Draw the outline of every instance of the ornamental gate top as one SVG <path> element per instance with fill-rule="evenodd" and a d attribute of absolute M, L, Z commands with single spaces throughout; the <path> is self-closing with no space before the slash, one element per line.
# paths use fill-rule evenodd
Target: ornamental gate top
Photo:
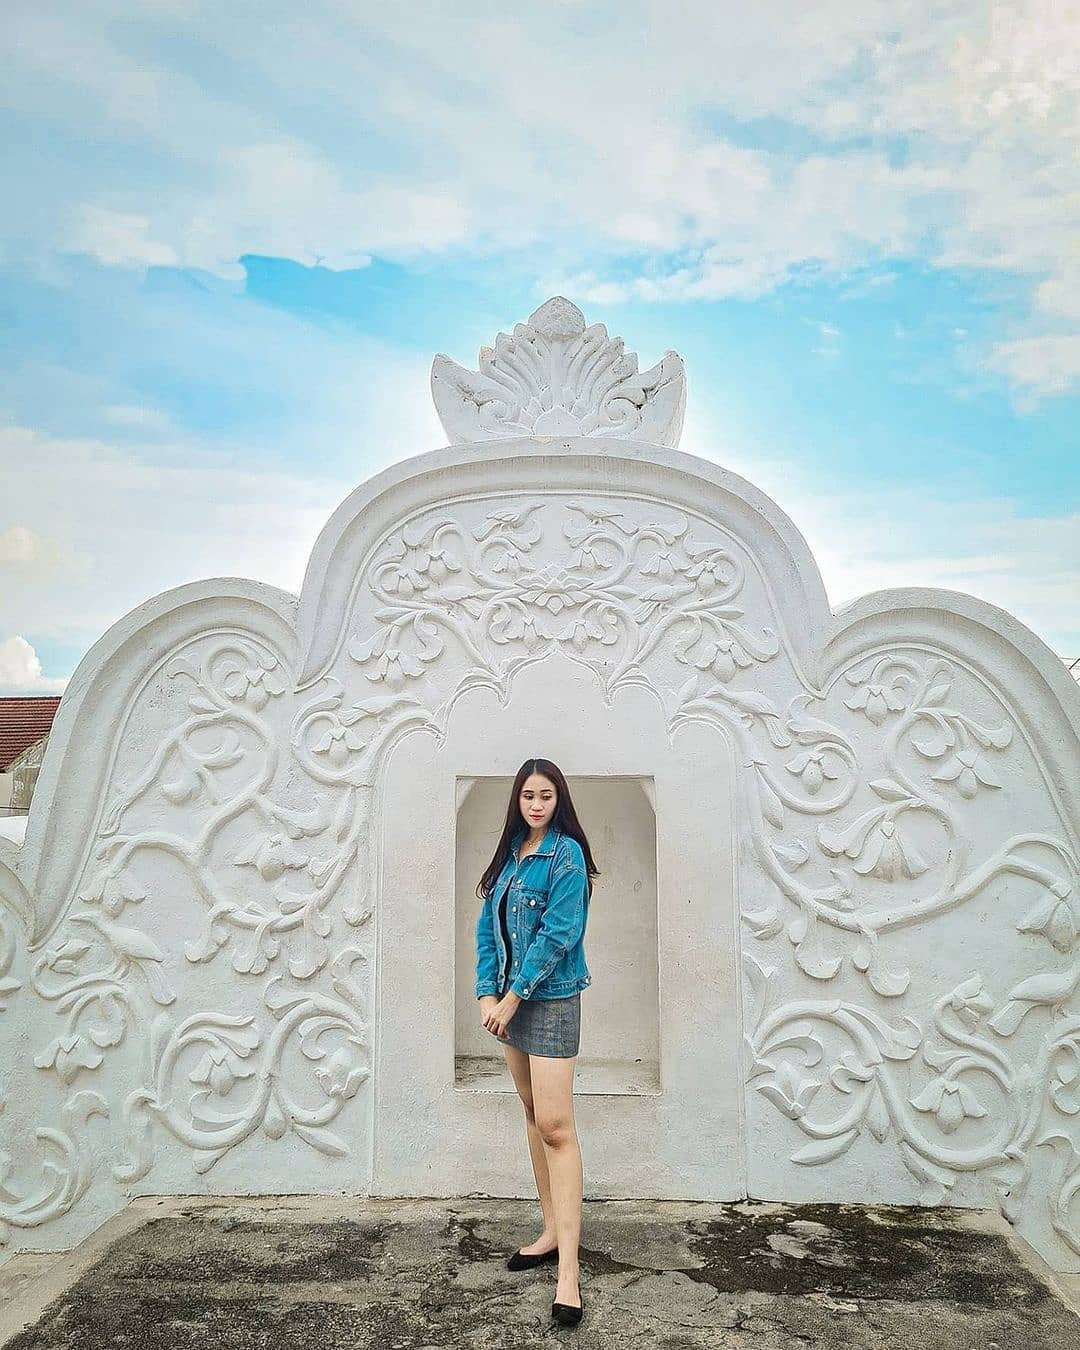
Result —
<path fill-rule="evenodd" d="M 671 350 L 649 371 L 639 372 L 637 354 L 625 351 L 622 338 L 610 338 L 603 324 L 586 325 L 582 312 L 566 298 L 556 295 L 535 311 L 526 323 L 516 323 L 512 334 L 498 333 L 493 347 L 480 348 L 477 371 L 468 371 L 440 353 L 432 364 L 431 386 L 436 409 L 451 445 L 524 435 L 540 437 L 581 436 L 615 436 L 676 448 L 682 431 L 686 394 L 685 368 L 680 357 Z"/>

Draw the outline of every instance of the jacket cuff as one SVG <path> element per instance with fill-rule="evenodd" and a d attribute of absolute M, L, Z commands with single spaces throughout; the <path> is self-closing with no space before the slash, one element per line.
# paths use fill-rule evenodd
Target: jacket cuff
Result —
<path fill-rule="evenodd" d="M 497 985 L 493 983 L 481 983 L 476 986 L 474 990 L 474 997 L 477 998 L 490 994 L 497 995 L 498 991 Z"/>

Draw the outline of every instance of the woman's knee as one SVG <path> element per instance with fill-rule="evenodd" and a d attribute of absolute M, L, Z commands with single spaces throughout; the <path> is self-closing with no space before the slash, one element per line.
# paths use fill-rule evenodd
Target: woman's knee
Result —
<path fill-rule="evenodd" d="M 545 1144 L 552 1147 L 557 1147 L 569 1140 L 573 1134 L 573 1123 L 570 1116 L 562 1112 L 542 1111 L 535 1116 L 536 1126 Z"/>

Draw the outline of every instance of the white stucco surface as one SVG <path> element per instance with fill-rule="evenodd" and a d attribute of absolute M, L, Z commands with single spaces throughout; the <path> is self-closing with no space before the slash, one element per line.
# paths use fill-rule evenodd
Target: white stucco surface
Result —
<path fill-rule="evenodd" d="M 601 870 L 590 919 L 577 1118 L 588 1197 L 816 1199 L 998 1207 L 1057 1270 L 1080 1271 L 1080 947 L 1077 943 L 1080 691 L 1050 648 L 1011 615 L 959 592 L 911 588 L 873 593 L 833 613 L 803 536 L 773 501 L 724 467 L 639 438 L 643 426 L 675 440 L 684 396 L 676 357 L 643 376 L 558 305 L 552 332 L 520 326 L 515 393 L 495 397 L 506 370 L 494 361 L 480 390 L 448 370 L 453 441 L 470 425 L 478 438 L 400 462 L 359 487 L 327 521 L 297 598 L 247 579 L 209 579 L 153 597 L 110 629 L 79 664 L 55 719 L 22 845 L 0 837 L 0 1023 L 4 1038 L 0 1149 L 8 1161 L 0 1215 L 6 1250 L 70 1247 L 134 1194 L 332 1192 L 381 1195 L 532 1194 L 519 1106 L 476 1024 L 471 989 L 477 863 L 494 847 L 504 786 L 526 755 L 551 756 L 572 779 Z"/>
<path fill-rule="evenodd" d="M 27 818 L 25 814 L 11 816 L 0 816 L 0 838 L 21 844 L 25 834 Z"/>

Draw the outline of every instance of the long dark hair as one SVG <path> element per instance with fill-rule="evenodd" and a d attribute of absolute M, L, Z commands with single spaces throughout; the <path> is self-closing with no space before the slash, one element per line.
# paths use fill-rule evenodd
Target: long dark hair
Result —
<path fill-rule="evenodd" d="M 526 780 L 533 772 L 542 775 L 550 780 L 556 788 L 557 804 L 550 822 L 551 827 L 575 839 L 581 847 L 584 855 L 590 898 L 592 894 L 593 878 L 601 874 L 595 865 L 587 838 L 578 819 L 566 778 L 556 764 L 544 757 L 525 760 L 517 772 L 509 796 L 502 833 L 494 854 L 478 884 L 476 893 L 483 900 L 491 894 L 505 861 L 511 855 L 513 839 L 525 823 L 520 811 L 519 798 Z"/>

